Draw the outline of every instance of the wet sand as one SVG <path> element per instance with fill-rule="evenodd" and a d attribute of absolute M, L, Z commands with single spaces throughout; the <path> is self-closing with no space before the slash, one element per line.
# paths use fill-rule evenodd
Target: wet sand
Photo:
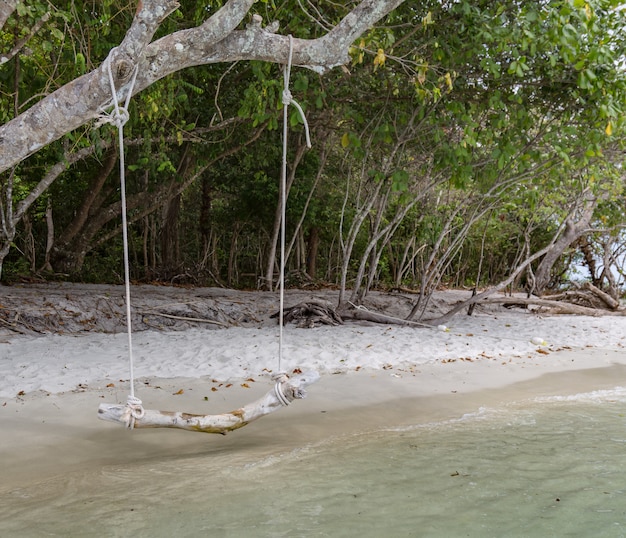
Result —
<path fill-rule="evenodd" d="M 118 425 L 97 420 L 97 409 L 100 403 L 125 402 L 125 387 L 96 388 L 56 394 L 33 392 L 17 397 L 0 399 L 0 458 L 2 470 L 1 494 L 61 476 L 84 471 L 170 460 L 174 467 L 177 460 L 213 455 L 216 465 L 243 464 L 354 434 L 453 420 L 478 411 L 482 407 L 496 407 L 542 396 L 569 395 L 626 385 L 626 351 L 591 349 L 564 350 L 522 361 L 481 360 L 426 364 L 409 371 L 363 370 L 325 376 L 310 388 L 308 397 L 226 436 L 195 433 L 165 429 L 140 429 L 129 431 Z M 272 387 L 268 379 L 258 379 L 246 389 L 238 384 L 212 392 L 209 379 L 176 378 L 172 379 L 154 379 L 136 389 L 146 408 L 212 414 L 233 410 L 256 399 Z"/>

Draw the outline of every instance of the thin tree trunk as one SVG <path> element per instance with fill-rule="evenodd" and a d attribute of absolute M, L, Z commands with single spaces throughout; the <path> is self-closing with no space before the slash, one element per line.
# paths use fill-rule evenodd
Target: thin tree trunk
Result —
<path fill-rule="evenodd" d="M 51 198 L 48 198 L 46 211 L 45 218 L 47 229 L 46 244 L 44 264 L 41 270 L 44 271 L 53 271 L 50 260 L 51 252 L 54 245 L 54 226 L 53 211 L 52 202 Z"/>
<path fill-rule="evenodd" d="M 276 256 L 281 225 L 282 203 L 286 204 L 287 200 L 283 201 L 280 195 L 276 209 L 272 235 L 270 240 L 268 256 L 265 274 L 263 277 L 265 284 L 263 287 L 269 291 L 273 291 L 273 281 L 274 269 L 276 262 Z M 285 195 L 287 199 L 294 180 L 297 168 L 301 161 L 307 148 L 305 144 L 300 143 L 296 150 L 286 182 L 286 191 Z M 282 188 L 278 190 L 282 194 Z M 286 262 L 287 256 L 284 257 Z"/>
<path fill-rule="evenodd" d="M 551 281 L 551 272 L 554 265 L 558 259 L 562 256 L 563 252 L 583 234 L 588 227 L 598 202 L 597 198 L 585 200 L 584 206 L 579 218 L 576 220 L 574 215 L 569 216 L 566 220 L 564 228 L 560 236 L 543 258 L 534 274 L 535 280 L 533 289 L 528 291 L 538 294 L 544 291 L 549 285 Z"/>

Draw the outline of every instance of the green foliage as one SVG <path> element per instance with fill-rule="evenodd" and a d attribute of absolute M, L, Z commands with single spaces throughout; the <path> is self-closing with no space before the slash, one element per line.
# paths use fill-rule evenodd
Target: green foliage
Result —
<path fill-rule="evenodd" d="M 379 275 L 391 280 L 397 258 L 409 243 L 420 249 L 407 279 L 415 285 L 428 271 L 427 263 L 435 248 L 457 252 L 442 272 L 469 283 L 476 278 L 481 251 L 487 261 L 480 283 L 501 279 L 518 255 L 523 234 L 529 232 L 533 248 L 540 248 L 583 190 L 605 197 L 595 222 L 616 228 L 623 224 L 623 167 L 625 101 L 623 13 L 615 0 L 551 0 L 543 3 L 486 0 L 445 2 L 407 2 L 351 46 L 351 65 L 322 77 L 294 66 L 290 89 L 306 112 L 313 131 L 314 147 L 299 166 L 288 204 L 290 233 L 309 203 L 302 228 L 320 227 L 321 253 L 326 266 L 324 279 L 337 280 L 340 221 L 346 231 L 372 195 L 380 193 L 358 233 L 350 268 L 353 275 L 371 237 L 373 222 L 388 224 L 400 210 L 419 200 L 398 228 L 380 262 Z M 216 277 L 224 279 L 237 237 L 240 273 L 262 273 L 276 209 L 280 171 L 283 78 L 280 66 L 259 62 L 194 67 L 161 80 L 133 98 L 126 131 L 129 194 L 149 195 L 180 184 L 186 176 L 207 165 L 199 181 L 181 196 L 180 236 L 180 271 L 200 266 L 210 250 L 205 241 L 213 240 Z M 54 89 L 99 66 L 112 48 L 120 43 L 131 23 L 136 5 L 113 0 L 98 2 L 20 2 L 17 12 L 0 32 L 0 50 L 7 51 L 49 11 L 51 17 L 28 43 L 28 50 L 0 66 L 0 121 L 6 122 Z M 93 159 L 69 168 L 50 190 L 58 236 L 71 225 L 107 155 L 103 148 L 116 138 L 114 128 L 80 129 L 28 159 L 14 173 L 14 202 L 24 199 L 47 170 L 69 149 L 98 148 Z M 320 18 L 307 2 L 262 0 L 253 7 L 266 21 L 281 20 L 281 33 L 303 38 L 317 38 L 344 16 L 356 3 L 319 3 Z M 93 240 L 82 278 L 98 281 L 120 261 L 118 240 L 95 246 L 99 238 L 115 229 L 117 222 L 110 222 Z M 132 225 L 136 262 L 143 263 L 143 241 L 152 242 L 156 267 L 166 247 L 158 244 L 165 227 L 159 207 Z M 156 37 L 200 24 L 224 2 L 185 2 L 164 22 Z M 42 197 L 32 214 L 40 251 L 44 248 L 46 199 Z M 102 212 L 118 200 L 116 169 L 100 192 Z M 321 148 L 328 142 L 330 149 L 320 183 L 310 202 L 306 202 L 321 161 Z M 302 119 L 293 107 L 288 118 L 292 142 L 302 133 Z M 451 249 L 466 220 L 481 212 L 457 251 Z M 456 211 L 449 236 L 442 239 L 448 218 Z M 247 142 L 261 127 L 267 129 L 254 145 Z M 27 271 L 17 254 L 13 265 Z M 150 210 L 137 206 L 134 216 Z"/>

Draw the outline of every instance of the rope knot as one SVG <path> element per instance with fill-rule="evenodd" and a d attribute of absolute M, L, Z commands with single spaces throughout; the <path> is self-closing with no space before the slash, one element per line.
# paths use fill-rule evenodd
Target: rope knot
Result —
<path fill-rule="evenodd" d="M 134 396 L 128 396 L 127 401 L 126 408 L 121 418 L 125 423 L 127 428 L 134 429 L 135 421 L 140 419 L 145 416 L 145 411 L 142 406 L 142 401 L 138 398 Z"/>
<path fill-rule="evenodd" d="M 282 93 L 282 104 L 286 106 L 290 105 L 294 102 L 293 97 L 289 89 L 284 89 Z"/>
<path fill-rule="evenodd" d="M 95 126 L 96 129 L 106 123 L 112 124 L 121 130 L 128 121 L 130 116 L 128 110 L 130 99 L 132 95 L 138 72 L 137 66 L 134 66 L 130 83 L 126 97 L 125 103 L 121 105 L 118 99 L 111 67 L 111 61 L 113 53 L 117 47 L 115 47 L 110 52 L 103 64 L 107 73 L 112 96 L 113 108 L 109 114 L 102 109 Z M 124 69 L 130 68 L 125 62 Z"/>
<path fill-rule="evenodd" d="M 112 110 L 107 116 L 107 122 L 115 126 L 119 129 L 123 128 L 130 118 L 129 113 L 127 109 L 123 107 L 117 107 Z"/>

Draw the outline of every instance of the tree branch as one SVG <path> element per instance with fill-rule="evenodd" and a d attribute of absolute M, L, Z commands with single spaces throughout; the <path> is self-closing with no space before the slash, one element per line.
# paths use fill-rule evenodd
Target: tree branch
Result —
<path fill-rule="evenodd" d="M 33 26 L 28 34 L 17 42 L 11 51 L 7 54 L 0 57 L 0 65 L 1 65 L 9 61 L 15 56 L 19 53 L 26 44 L 41 28 L 49 19 L 51 14 L 50 12 L 46 12 L 38 22 Z M 0 28 L 5 24 L 1 21 L 2 15 L 2 9 L 0 6 Z"/>
<path fill-rule="evenodd" d="M 266 415 L 281 409 L 286 405 L 294 400 L 306 397 L 306 388 L 319 379 L 319 374 L 313 371 L 297 375 L 290 379 L 286 377 L 278 381 L 276 387 L 257 400 L 234 411 L 217 415 L 197 415 L 176 411 L 176 412 L 152 410 L 145 410 L 144 415 L 134 421 L 133 428 L 177 428 L 195 432 L 225 434 L 240 428 Z M 98 412 L 98 419 L 120 423 L 129 426 L 131 420 L 127 406 L 112 404 L 100 404 Z"/>
<path fill-rule="evenodd" d="M 0 0 L 0 28 L 2 28 L 8 19 L 15 10 L 17 5 L 17 0 Z M 3 63 L 1 59 L 0 57 L 0 63 Z"/>
<path fill-rule="evenodd" d="M 241 60 L 260 60 L 278 63 L 286 63 L 290 45 L 288 37 L 274 34 L 261 27 L 261 17 L 255 16 L 252 22 L 245 30 L 235 30 L 251 7 L 253 0 L 231 0 L 199 27 L 173 33 L 149 44 L 158 26 L 179 4 L 173 0 L 143 0 L 126 36 L 110 59 L 119 99 L 125 96 L 134 66 L 138 66 L 138 74 L 134 89 L 134 94 L 170 74 L 190 66 Z M 104 64 L 97 69 L 74 80 L 43 99 L 19 116 L 0 127 L 0 173 L 8 169 L 57 139 L 95 118 L 112 103 L 107 70 Z M 349 61 L 348 50 L 355 39 L 405 0 L 364 0 L 330 32 L 321 38 L 311 40 L 293 39 L 293 63 L 322 73 Z"/>

